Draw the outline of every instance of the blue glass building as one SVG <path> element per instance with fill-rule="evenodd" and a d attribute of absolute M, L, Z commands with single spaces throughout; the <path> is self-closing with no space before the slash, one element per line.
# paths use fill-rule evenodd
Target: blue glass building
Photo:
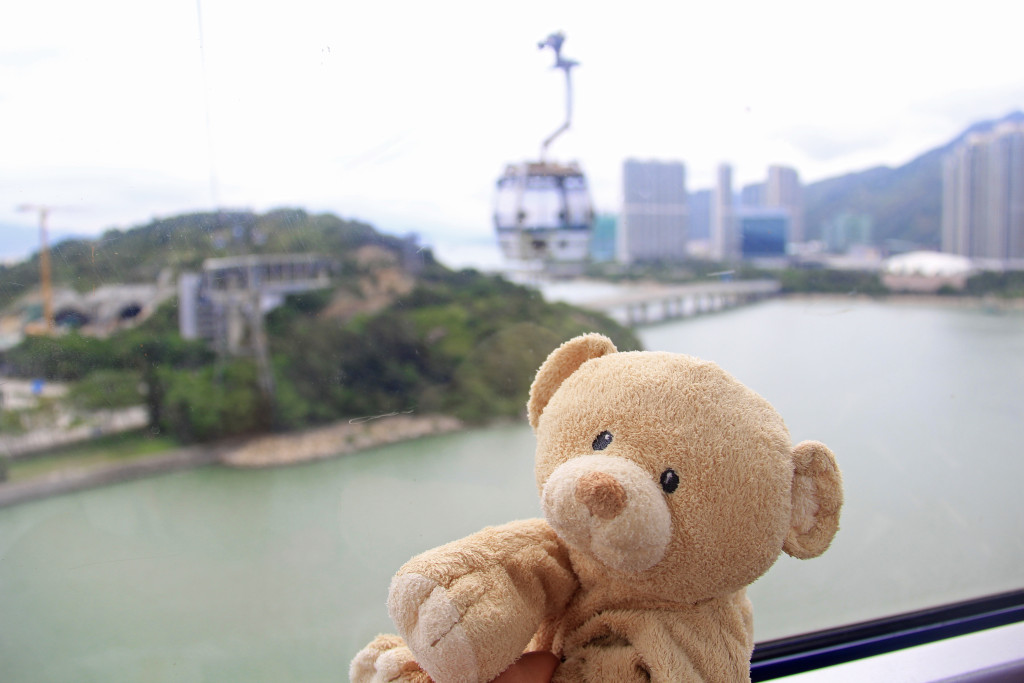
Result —
<path fill-rule="evenodd" d="M 784 257 L 786 253 L 791 220 L 788 211 L 781 209 L 758 208 L 737 210 L 735 220 L 740 239 L 742 259 L 753 259 L 769 257 Z"/>

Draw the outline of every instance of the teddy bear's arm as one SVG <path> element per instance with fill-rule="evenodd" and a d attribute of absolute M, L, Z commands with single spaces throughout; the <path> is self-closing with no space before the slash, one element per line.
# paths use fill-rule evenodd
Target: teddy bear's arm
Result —
<path fill-rule="evenodd" d="M 490 528 L 414 557 L 394 576 L 387 605 L 392 618 L 418 662 L 437 683 L 489 681 L 503 671 L 522 653 L 543 620 L 562 611 L 578 587 L 565 547 L 545 520 L 533 519 Z"/>

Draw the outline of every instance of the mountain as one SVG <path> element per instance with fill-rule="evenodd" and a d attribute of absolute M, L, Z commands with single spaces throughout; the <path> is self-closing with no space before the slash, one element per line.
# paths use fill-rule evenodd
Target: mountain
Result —
<path fill-rule="evenodd" d="M 990 130 L 1003 121 L 1024 121 L 1024 112 L 1016 111 L 1000 119 L 976 123 L 945 145 L 926 152 L 906 164 L 896 168 L 882 166 L 810 184 L 804 188 L 805 216 L 809 239 L 821 238 L 823 224 L 842 213 L 867 214 L 873 218 L 873 241 L 880 246 L 889 246 L 900 242 L 923 248 L 939 248 L 941 236 L 942 158 L 970 134 Z"/>
<path fill-rule="evenodd" d="M 132 283 L 154 283 L 163 271 L 174 273 L 198 269 L 206 258 L 252 253 L 318 252 L 330 255 L 343 262 L 359 247 L 367 245 L 383 246 L 400 253 L 410 248 L 407 240 L 377 232 L 371 225 L 342 219 L 330 214 L 313 215 L 296 208 L 283 208 L 260 214 L 244 211 L 226 211 L 189 214 L 155 220 L 145 225 L 125 230 L 112 229 L 95 238 L 69 238 L 62 241 L 50 240 L 53 285 L 85 291 L 107 284 Z M 6 265 L 0 262 L 0 310 L 40 283 L 39 253 L 35 252 L 28 260 Z"/>

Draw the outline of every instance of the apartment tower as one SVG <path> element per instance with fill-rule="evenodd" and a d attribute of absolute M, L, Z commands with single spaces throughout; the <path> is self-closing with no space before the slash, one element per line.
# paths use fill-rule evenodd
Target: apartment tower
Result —
<path fill-rule="evenodd" d="M 804 209 L 801 183 L 797 171 L 789 167 L 773 165 L 769 167 L 767 180 L 764 192 L 764 206 L 783 209 L 787 211 L 790 217 L 790 229 L 789 242 L 798 243 L 805 241 L 804 220 Z"/>
<path fill-rule="evenodd" d="M 717 173 L 717 180 L 711 208 L 711 243 L 710 254 L 713 260 L 724 261 L 736 260 L 739 256 L 739 246 L 736 237 L 733 207 L 734 201 L 732 186 L 732 169 L 730 165 L 724 163 L 719 165 Z"/>
<path fill-rule="evenodd" d="M 971 134 L 944 159 L 942 211 L 942 251 L 974 258 L 1006 261 L 1024 259 L 1024 122 L 1007 121 L 999 124 L 991 132 Z"/>
<path fill-rule="evenodd" d="M 626 160 L 623 167 L 623 180 L 624 200 L 618 237 L 618 259 L 624 263 L 670 261 L 681 261 L 687 256 L 688 214 L 685 166 L 679 161 L 648 161 Z"/>

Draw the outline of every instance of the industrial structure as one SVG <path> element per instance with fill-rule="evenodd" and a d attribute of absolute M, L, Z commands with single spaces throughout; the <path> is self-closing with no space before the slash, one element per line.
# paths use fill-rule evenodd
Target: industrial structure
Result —
<path fill-rule="evenodd" d="M 102 285 L 84 293 L 65 287 L 41 288 L 22 297 L 11 306 L 0 320 L 0 349 L 11 347 L 20 342 L 24 335 L 60 334 L 73 329 L 86 336 L 105 337 L 119 330 L 138 324 L 155 312 L 161 303 L 173 297 L 175 292 L 168 272 L 164 272 L 156 283 L 118 284 Z"/>
<path fill-rule="evenodd" d="M 270 254 L 214 258 L 204 261 L 201 273 L 184 273 L 178 279 L 179 311 L 179 332 L 184 339 L 203 339 L 213 342 L 216 347 L 233 354 L 241 352 L 256 340 L 262 328 L 262 315 L 281 303 L 286 295 L 310 290 L 328 288 L 334 261 L 317 254 Z"/>

